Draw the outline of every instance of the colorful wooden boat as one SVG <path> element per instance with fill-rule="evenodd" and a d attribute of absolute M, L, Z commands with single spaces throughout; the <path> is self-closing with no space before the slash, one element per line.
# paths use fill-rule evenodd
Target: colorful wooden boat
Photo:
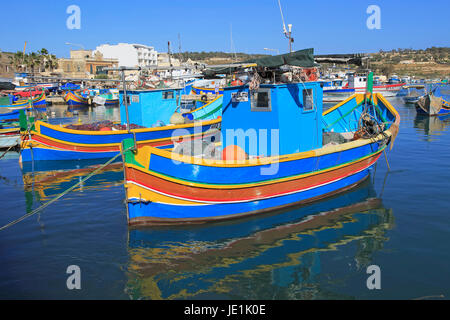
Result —
<path fill-rule="evenodd" d="M 14 121 L 12 120 L 18 121 L 19 119 L 19 110 L 14 110 L 10 112 L 0 113 L 0 121 Z"/>
<path fill-rule="evenodd" d="M 208 94 L 216 94 L 216 89 L 214 88 L 198 87 L 192 86 L 192 93 L 195 94 L 201 95 Z M 219 88 L 218 93 L 219 94 L 223 94 L 223 88 Z"/>
<path fill-rule="evenodd" d="M 29 134 L 23 134 L 23 147 L 20 162 L 47 160 L 73 160 L 111 158 L 119 152 L 121 143 L 125 138 L 136 137 L 137 145 L 148 145 L 161 148 L 173 147 L 173 140 L 178 140 L 182 136 L 186 137 L 191 135 L 202 136 L 204 132 L 220 125 L 220 118 L 203 118 L 199 121 L 190 121 L 178 114 L 186 123 L 169 124 L 178 107 L 177 102 L 180 98 L 180 89 L 161 89 L 157 90 L 142 90 L 126 92 L 129 100 L 129 122 L 141 127 L 129 131 L 121 129 L 112 132 L 112 128 L 103 131 L 74 130 L 64 126 L 54 125 L 40 121 L 33 122 Z M 122 103 L 120 109 L 122 128 L 127 122 L 126 108 Z M 23 118 L 21 124 L 23 131 L 27 131 L 28 123 Z"/>
<path fill-rule="evenodd" d="M 212 94 L 216 94 L 216 88 L 217 86 L 218 90 L 217 94 L 223 94 L 223 88 L 225 85 L 225 79 L 199 79 L 194 81 L 191 85 L 191 93 L 194 94 L 199 95 Z"/>
<path fill-rule="evenodd" d="M 203 119 L 214 119 L 222 115 L 222 109 L 223 95 L 218 95 L 215 99 L 204 105 L 191 111 L 190 113 L 194 119 L 202 120 Z"/>
<path fill-rule="evenodd" d="M 107 90 L 107 92 L 103 93 L 100 92 L 93 97 L 93 103 L 96 105 L 112 106 L 120 104 L 119 103 L 119 90 L 115 89 L 110 89 L 112 90 Z"/>
<path fill-rule="evenodd" d="M 32 103 L 33 107 L 38 108 L 46 108 L 47 105 L 45 92 L 43 89 L 40 94 L 32 98 L 32 102 L 28 99 L 20 99 L 13 102 L 12 104 L 8 105 L 1 105 L 0 107 L 3 108 L 8 108 L 8 110 L 19 110 L 28 108 L 31 104 Z"/>
<path fill-rule="evenodd" d="M 80 91 L 67 91 L 64 95 L 63 97 L 66 102 L 69 106 L 73 106 L 88 105 L 89 101 L 88 98 L 83 96 Z"/>
<path fill-rule="evenodd" d="M 364 94 L 366 89 L 367 79 L 366 75 L 355 74 L 351 73 L 352 74 L 348 74 L 348 79 L 347 83 L 343 86 L 339 86 L 332 88 L 324 88 L 324 95 L 327 101 L 336 101 L 340 98 L 345 98 L 355 93 L 360 93 Z M 380 93 L 385 97 L 389 97 L 396 96 L 397 94 L 406 83 L 390 83 L 384 84 L 379 82 L 373 84 L 373 93 Z"/>
<path fill-rule="evenodd" d="M 431 92 L 419 98 L 416 107 L 418 113 L 424 114 L 432 116 L 450 114 L 450 85 L 445 85 L 439 84 L 434 87 Z"/>
<path fill-rule="evenodd" d="M 400 118 L 399 114 L 382 95 L 355 94 L 322 114 L 322 89 L 318 82 L 261 85 L 258 90 L 250 92 L 248 86 L 224 88 L 222 112 L 222 135 L 221 146 L 206 147 L 202 157 L 176 153 L 172 150 L 163 150 L 148 146 L 124 153 L 125 184 L 127 203 L 129 225 L 185 223 L 200 223 L 258 214 L 327 197 L 357 185 L 369 175 L 369 171 L 397 134 Z M 133 140 L 125 140 L 122 149 L 126 150 L 133 145 Z M 241 151 L 230 158 L 228 152 L 230 148 Z"/>

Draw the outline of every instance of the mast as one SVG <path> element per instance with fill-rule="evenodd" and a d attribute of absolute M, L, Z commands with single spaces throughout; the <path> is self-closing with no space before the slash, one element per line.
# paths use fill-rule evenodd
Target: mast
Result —
<path fill-rule="evenodd" d="M 292 24 L 288 24 L 288 31 L 286 28 L 283 14 L 281 6 L 280 0 L 278 0 L 278 3 L 282 20 L 283 26 L 283 32 L 286 37 L 289 41 L 289 53 L 293 52 L 292 51 L 292 44 L 294 41 L 294 39 L 292 37 Z"/>

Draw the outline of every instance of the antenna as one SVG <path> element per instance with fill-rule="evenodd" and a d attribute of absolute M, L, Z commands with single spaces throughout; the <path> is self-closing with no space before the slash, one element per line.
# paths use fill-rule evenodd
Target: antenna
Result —
<path fill-rule="evenodd" d="M 292 44 L 294 41 L 295 40 L 291 37 L 292 29 L 292 24 L 288 24 L 288 30 L 286 30 L 286 26 L 285 23 L 281 6 L 280 0 L 278 0 L 278 3 L 282 20 L 283 26 L 283 32 L 287 39 L 288 37 L 289 41 L 289 52 L 292 52 Z"/>
<path fill-rule="evenodd" d="M 181 40 L 180 33 L 178 33 L 179 50 L 179 55 L 180 63 L 182 63 L 182 62 L 183 58 L 182 60 L 181 45 Z"/>
<path fill-rule="evenodd" d="M 283 32 L 285 35 L 287 31 L 286 30 L 284 19 L 281 6 L 280 0 L 278 0 L 278 3 L 279 7 L 282 20 L 283 26 Z"/>
<path fill-rule="evenodd" d="M 234 52 L 234 61 L 238 60 L 237 59 L 237 58 L 233 42 L 232 33 L 232 25 L 230 22 L 230 53 L 233 54 Z"/>

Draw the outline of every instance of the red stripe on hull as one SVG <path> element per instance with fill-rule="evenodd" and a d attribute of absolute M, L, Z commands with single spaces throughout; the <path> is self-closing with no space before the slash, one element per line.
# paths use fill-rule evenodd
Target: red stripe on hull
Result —
<path fill-rule="evenodd" d="M 166 195 L 193 201 L 214 202 L 224 202 L 251 201 L 293 193 L 312 188 L 334 181 L 344 178 L 360 171 L 366 169 L 376 162 L 380 155 L 380 152 L 368 158 L 328 172 L 319 173 L 315 175 L 284 182 L 275 182 L 270 184 L 251 187 L 246 187 L 235 189 L 227 189 L 226 187 L 218 189 L 203 187 L 194 187 L 169 181 L 143 172 L 130 167 L 125 167 L 127 182 L 134 182 L 155 191 Z"/>

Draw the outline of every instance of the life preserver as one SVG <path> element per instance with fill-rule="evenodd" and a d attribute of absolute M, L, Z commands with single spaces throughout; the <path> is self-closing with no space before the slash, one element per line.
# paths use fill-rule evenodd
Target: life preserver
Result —
<path fill-rule="evenodd" d="M 317 81 L 318 78 L 317 77 L 316 69 L 314 68 L 310 68 L 312 69 L 304 69 L 304 71 L 306 75 L 306 81 Z"/>
<path fill-rule="evenodd" d="M 145 85 L 145 81 L 141 79 L 140 78 L 137 82 L 137 86 L 139 87 L 143 87 Z"/>
<path fill-rule="evenodd" d="M 202 95 L 201 97 L 201 101 L 206 102 L 208 98 L 207 99 L 207 95 Z"/>
<path fill-rule="evenodd" d="M 231 83 L 232 86 L 238 86 L 243 85 L 243 82 L 239 79 L 235 80 L 234 79 Z"/>

